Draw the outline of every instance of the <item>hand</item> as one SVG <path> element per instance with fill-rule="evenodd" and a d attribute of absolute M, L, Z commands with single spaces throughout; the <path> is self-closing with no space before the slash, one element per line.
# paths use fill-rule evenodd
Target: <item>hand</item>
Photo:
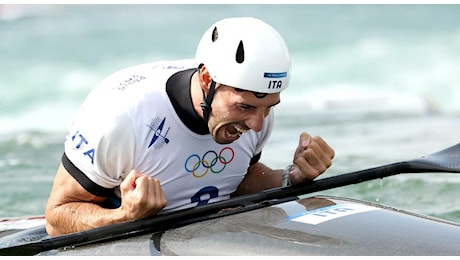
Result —
<path fill-rule="evenodd" d="M 292 185 L 294 185 L 313 180 L 321 174 L 328 168 L 331 166 L 333 158 L 335 154 L 334 150 L 320 137 L 312 137 L 307 133 L 302 133 L 299 140 L 299 144 L 295 152 L 294 157 L 293 164 L 290 171 L 290 180 Z"/>
<path fill-rule="evenodd" d="M 121 184 L 120 188 L 122 199 L 121 209 L 125 219 L 136 219 L 150 216 L 156 214 L 167 205 L 167 201 L 162 189 L 160 183 L 157 179 L 151 178 L 139 173 L 135 170 L 132 170 Z"/>

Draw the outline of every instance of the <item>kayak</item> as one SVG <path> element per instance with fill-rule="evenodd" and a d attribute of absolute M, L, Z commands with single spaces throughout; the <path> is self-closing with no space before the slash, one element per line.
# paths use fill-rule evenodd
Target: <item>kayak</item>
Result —
<path fill-rule="evenodd" d="M 412 213 L 378 204 L 347 198 L 328 196 L 314 196 L 291 201 L 190 224 L 181 227 L 110 241 L 81 246 L 61 248 L 42 252 L 37 255 L 49 256 L 108 255 L 181 255 L 191 256 L 196 255 L 321 255 L 325 256 L 364 255 L 370 256 L 383 255 L 460 255 L 460 224 L 437 218 Z M 14 243 L 37 240 L 47 237 L 43 216 L 11 221 L 7 235 L 0 238 L 0 246 L 10 246 Z M 0 227 L 5 227 L 8 221 L 2 221 Z M 24 228 L 27 221 L 32 227 Z M 0 235 L 8 231 L 3 230 Z"/>
<path fill-rule="evenodd" d="M 51 238 L 46 233 L 44 216 L 35 216 L 23 218 L 0 219 L 0 255 L 40 255 L 44 256 L 65 255 L 187 255 L 321 255 L 328 256 L 365 255 L 369 256 L 412 255 L 460 255 L 460 223 L 410 212 L 378 204 L 350 198 L 327 196 L 307 196 L 311 193 L 403 173 L 460 173 L 460 143 L 441 151 L 408 161 L 404 161 L 316 180 L 306 185 L 275 188 L 258 193 L 240 196 L 226 200 L 155 216 L 150 218 L 134 220 Z"/>

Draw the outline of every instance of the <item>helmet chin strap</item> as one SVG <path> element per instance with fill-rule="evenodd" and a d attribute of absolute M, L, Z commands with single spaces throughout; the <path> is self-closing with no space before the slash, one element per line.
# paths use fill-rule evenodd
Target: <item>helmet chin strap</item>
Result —
<path fill-rule="evenodd" d="M 205 94 L 204 90 L 202 90 L 203 94 L 203 100 L 200 105 L 203 111 L 203 117 L 206 123 L 208 123 L 210 113 L 212 109 L 211 106 L 212 101 L 214 96 L 216 83 L 214 80 L 212 80 L 208 95 Z"/>

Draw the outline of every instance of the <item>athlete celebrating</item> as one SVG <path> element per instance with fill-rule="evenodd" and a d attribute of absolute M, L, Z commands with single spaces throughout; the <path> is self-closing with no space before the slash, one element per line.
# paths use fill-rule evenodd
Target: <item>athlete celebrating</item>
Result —
<path fill-rule="evenodd" d="M 280 92 L 288 87 L 291 63 L 288 49 L 283 39 L 277 31 L 263 21 L 248 17 L 222 19 L 211 26 L 202 37 L 193 60 L 162 61 L 134 66 L 112 74 L 102 81 L 89 93 L 69 127 L 61 163 L 58 169 L 46 208 L 47 232 L 52 236 L 75 232 L 227 199 L 233 196 L 257 192 L 283 185 L 299 185 L 311 181 L 322 173 L 331 165 L 334 151 L 322 138 L 300 133 L 299 146 L 295 149 L 292 162 L 286 169 L 274 170 L 259 161 L 263 148 L 272 132 L 275 106 L 280 102 Z"/>

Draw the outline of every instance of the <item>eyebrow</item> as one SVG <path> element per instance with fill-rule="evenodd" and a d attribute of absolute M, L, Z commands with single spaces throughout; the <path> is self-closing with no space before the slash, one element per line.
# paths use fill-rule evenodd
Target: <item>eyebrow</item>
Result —
<path fill-rule="evenodd" d="M 259 106 L 257 106 L 243 102 L 237 102 L 238 104 L 242 104 L 250 107 L 256 108 Z M 281 101 L 279 101 L 275 103 L 268 106 L 269 107 L 273 107 L 279 104 L 280 104 Z"/>

